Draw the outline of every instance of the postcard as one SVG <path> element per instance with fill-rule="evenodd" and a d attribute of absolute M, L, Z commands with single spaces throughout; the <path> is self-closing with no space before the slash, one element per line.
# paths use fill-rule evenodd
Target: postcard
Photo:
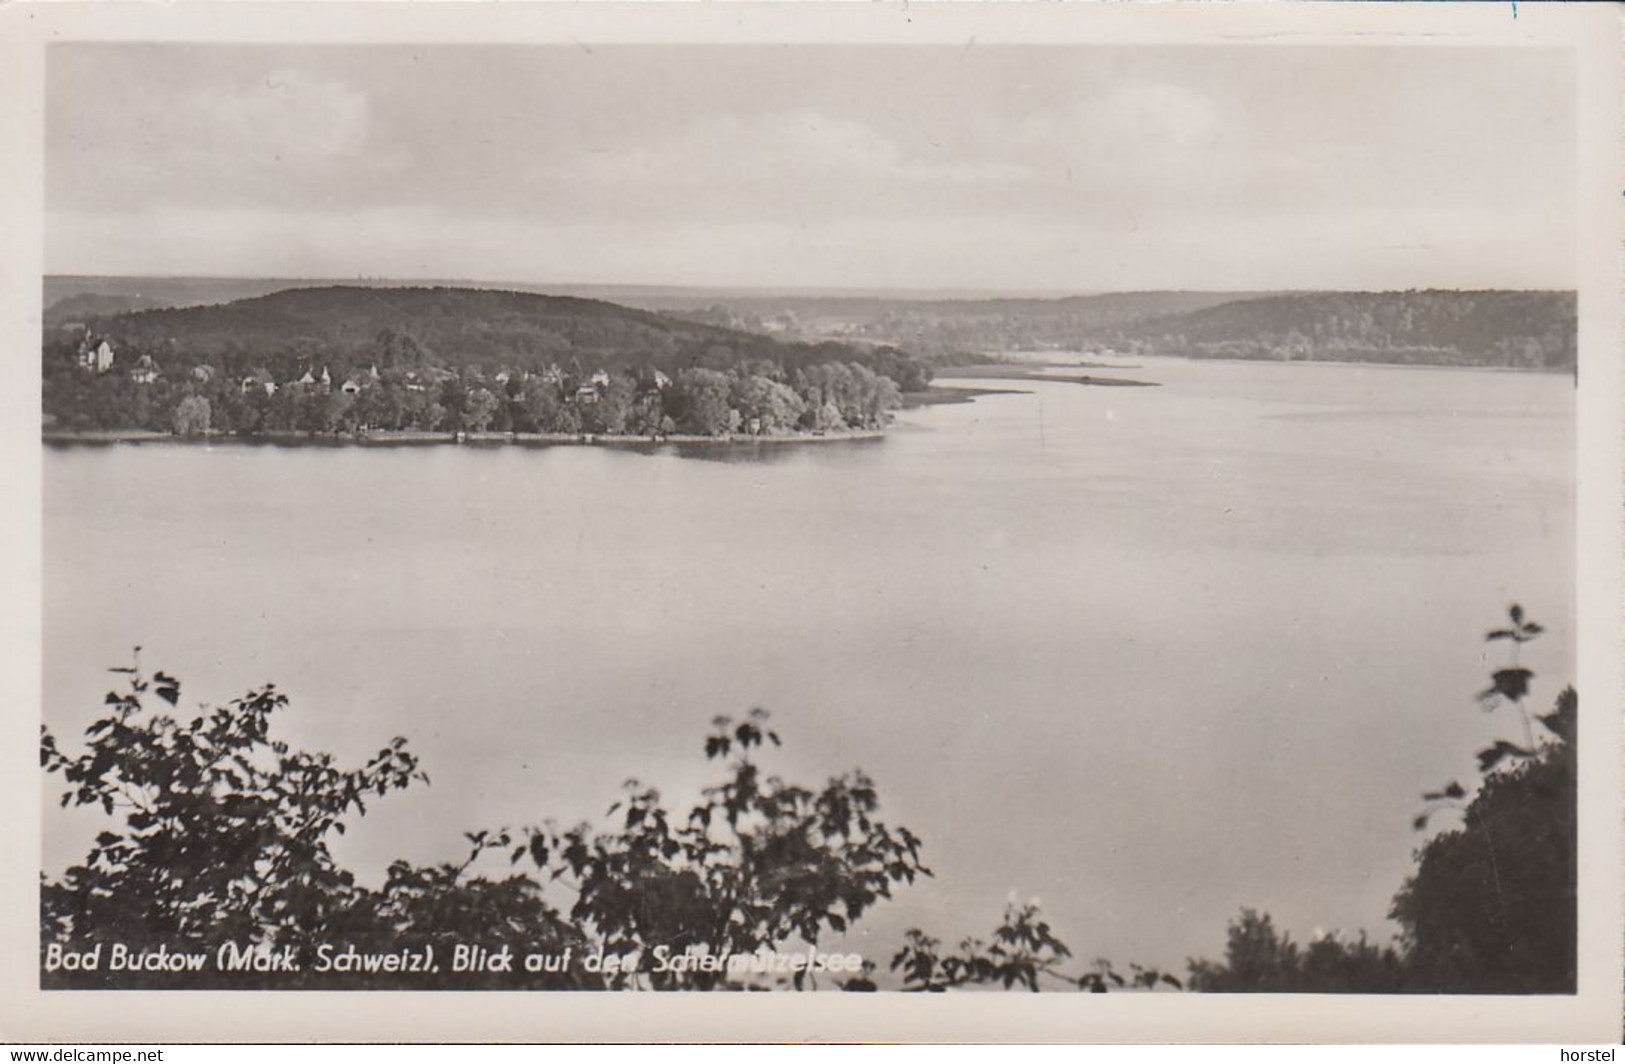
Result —
<path fill-rule="evenodd" d="M 7 772 L 0 1036 L 17 1040 L 825 1040 L 1598 1042 L 1621 1031 L 1619 62 L 1616 13 L 1600 5 L 371 4 L 20 5 L 5 7 L 6 262 Z"/>

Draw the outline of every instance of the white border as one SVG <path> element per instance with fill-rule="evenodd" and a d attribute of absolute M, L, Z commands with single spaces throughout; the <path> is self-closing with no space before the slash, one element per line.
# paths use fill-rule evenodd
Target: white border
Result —
<path fill-rule="evenodd" d="M 0 531 L 1 646 L 0 799 L 0 1039 L 39 1041 L 795 1041 L 1383 1042 L 1614 1043 L 1621 1033 L 1621 576 L 1620 51 L 1619 14 L 1612 5 L 1141 4 L 640 4 L 484 3 L 92 4 L 30 2 L 0 6 L 0 198 L 0 331 L 8 357 L 0 382 L 0 486 L 6 503 Z M 37 894 L 41 815 L 37 760 L 41 567 L 38 330 L 42 251 L 42 146 L 44 49 L 51 41 L 520 42 L 806 42 L 962 44 L 973 37 L 980 43 L 1280 43 L 1543 46 L 1574 49 L 1579 72 L 1581 373 L 1578 537 L 1582 787 L 1580 995 L 1572 998 L 1410 997 L 1221 997 L 1194 995 L 704 995 L 403 992 L 389 993 L 39 992 Z"/>

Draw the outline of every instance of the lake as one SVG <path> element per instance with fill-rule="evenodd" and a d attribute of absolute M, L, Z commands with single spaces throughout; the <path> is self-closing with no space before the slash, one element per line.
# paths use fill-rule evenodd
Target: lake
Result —
<path fill-rule="evenodd" d="M 884 968 L 904 929 L 918 923 L 949 942 L 996 927 L 1008 894 L 1037 898 L 1075 955 L 1170 966 L 1222 953 L 1226 923 L 1245 905 L 1267 911 L 1301 942 L 1317 929 L 1366 929 L 1385 940 L 1387 903 L 1410 869 L 1420 791 L 1472 775 L 1479 743 L 1520 733 L 1508 710 L 1486 715 L 1472 699 L 1505 647 L 1481 639 L 1517 600 L 1549 633 L 1525 650 L 1541 708 L 1574 676 L 1574 391 L 1569 377 L 1473 370 L 1142 359 L 1123 375 L 1162 384 L 1140 389 L 1020 381 L 1022 393 L 906 412 L 884 441 L 630 451 L 599 447 L 375 448 L 150 445 L 48 449 L 45 458 L 45 720 L 67 741 L 98 713 L 115 667 L 140 643 L 143 664 L 181 677 L 187 703 L 222 701 L 271 680 L 292 696 L 282 736 L 357 764 L 398 733 L 423 757 L 434 784 L 382 800 L 336 847 L 341 860 L 372 877 L 392 858 L 461 859 L 465 829 L 600 817 L 632 775 L 679 801 L 715 777 L 700 750 L 712 716 L 766 706 L 786 743 L 769 767 L 801 783 L 860 766 L 877 781 L 887 821 L 914 829 L 936 874 L 863 921 L 855 942 Z M 82 856 L 96 818 L 63 813 L 47 802 L 46 870 Z"/>

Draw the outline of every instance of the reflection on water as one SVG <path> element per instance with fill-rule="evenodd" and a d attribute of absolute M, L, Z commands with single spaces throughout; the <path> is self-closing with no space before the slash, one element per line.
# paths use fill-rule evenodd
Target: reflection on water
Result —
<path fill-rule="evenodd" d="M 271 679 L 293 696 L 285 727 L 296 741 L 363 760 L 389 735 L 409 736 L 436 784 L 385 801 L 343 840 L 343 860 L 376 873 L 390 859 L 447 860 L 473 827 L 599 817 L 629 774 L 660 786 L 672 800 L 712 778 L 699 747 L 711 716 L 767 705 L 787 743 L 772 767 L 807 783 L 858 765 L 878 780 L 889 820 L 915 829 L 938 876 L 866 921 L 865 951 L 883 960 L 905 927 L 924 923 L 948 940 L 992 928 L 1011 889 L 1041 897 L 1060 935 L 1078 951 L 1169 966 L 1222 949 L 1225 923 L 1243 904 L 1269 910 L 1301 939 L 1315 926 L 1384 929 L 1387 902 L 1409 867 L 1417 791 L 1470 770 L 1474 745 L 1504 725 L 1472 704 L 1485 670 L 1479 634 L 1516 598 L 1549 629 L 1529 657 L 1541 699 L 1572 678 L 1573 390 L 1567 377 L 1343 366 L 1209 364 L 1143 358 L 1134 372 L 1164 387 L 1119 390 L 1025 381 L 1021 392 L 911 411 L 885 440 L 685 447 L 111 447 L 46 453 L 46 720 L 71 735 L 98 711 L 108 674 L 140 642 L 146 662 L 183 677 L 188 699 L 222 700 Z M 46 866 L 57 868 L 79 847 L 54 811 Z"/>

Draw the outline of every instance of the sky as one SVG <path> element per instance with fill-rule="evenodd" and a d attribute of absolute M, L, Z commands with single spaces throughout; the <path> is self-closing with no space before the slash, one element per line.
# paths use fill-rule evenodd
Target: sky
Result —
<path fill-rule="evenodd" d="M 1566 52 L 1537 48 L 1229 45 L 966 46 L 347 46 L 62 44 L 47 53 L 46 271 L 55 274 L 436 278 L 547 283 L 1057 292 L 1150 289 L 1573 287 L 1576 282 L 1575 70 Z"/>

